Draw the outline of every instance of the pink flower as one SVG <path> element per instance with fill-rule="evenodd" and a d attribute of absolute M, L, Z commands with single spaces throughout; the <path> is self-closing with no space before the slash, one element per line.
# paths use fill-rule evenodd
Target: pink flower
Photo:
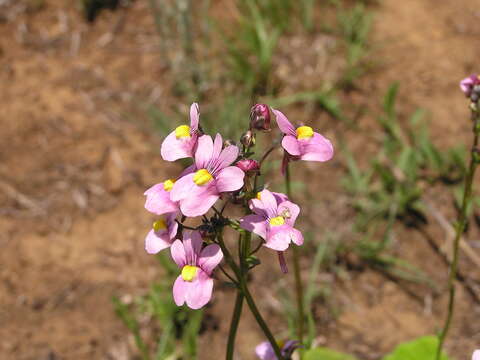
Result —
<path fill-rule="evenodd" d="M 333 147 L 330 141 L 318 133 L 313 131 L 312 127 L 306 126 L 301 126 L 296 128 L 292 125 L 284 114 L 277 110 L 273 109 L 272 110 L 275 115 L 277 123 L 280 129 L 285 135 L 282 141 L 282 146 L 292 159 L 296 159 L 322 162 L 330 160 L 333 156 Z"/>
<path fill-rule="evenodd" d="M 178 225 L 175 219 L 178 212 L 173 212 L 175 213 L 170 213 L 154 222 L 152 228 L 146 237 L 145 242 L 145 248 L 148 254 L 155 254 L 171 246 L 172 242 L 176 235 L 178 230 Z"/>
<path fill-rule="evenodd" d="M 170 198 L 170 191 L 171 191 L 176 180 L 172 179 L 169 179 L 161 183 L 157 184 L 146 190 L 144 194 L 146 197 L 145 208 L 149 211 L 155 214 L 160 215 L 171 212 L 179 211 L 179 206 L 177 202 L 172 201 Z"/>
<path fill-rule="evenodd" d="M 479 76 L 475 75 L 471 75 L 460 82 L 460 87 L 467 97 L 470 97 L 472 93 L 473 88 L 477 85 L 480 85 L 480 80 Z"/>
<path fill-rule="evenodd" d="M 184 241 L 176 240 L 171 247 L 171 255 L 176 264 L 182 269 L 180 274 L 176 280 L 173 287 L 173 295 L 175 303 L 180 306 L 186 302 L 187 306 L 193 309 L 199 309 L 208 303 L 212 297 L 213 285 L 212 272 L 216 266 L 220 263 L 223 258 L 223 254 L 220 248 L 217 244 L 212 244 L 208 245 L 202 249 L 202 238 L 198 231 L 184 232 Z"/>
<path fill-rule="evenodd" d="M 256 199 L 250 200 L 249 205 L 254 214 L 246 216 L 240 220 L 240 226 L 244 229 L 260 236 L 266 241 L 265 246 L 278 251 L 282 251 L 286 250 L 292 241 L 297 245 L 303 245 L 303 236 L 301 232 L 293 227 L 296 219 L 301 209 L 295 204 L 287 200 L 283 194 L 276 195 L 268 190 L 263 190 L 258 194 Z"/>
<path fill-rule="evenodd" d="M 472 355 L 472 360 L 480 360 L 480 350 L 475 350 Z"/>
<path fill-rule="evenodd" d="M 179 126 L 164 139 L 161 148 L 161 155 L 164 160 L 169 161 L 174 161 L 182 158 L 193 157 L 194 152 L 198 141 L 199 117 L 199 108 L 197 103 L 193 103 L 190 108 L 190 126 L 184 125 Z"/>
<path fill-rule="evenodd" d="M 181 211 L 184 215 L 192 217 L 203 215 L 210 209 L 219 198 L 221 193 L 235 191 L 242 187 L 245 174 L 241 169 L 235 166 L 230 166 L 238 157 L 239 150 L 237 146 L 231 145 L 222 150 L 222 138 L 220 134 L 217 134 L 214 143 L 209 135 L 200 136 L 195 154 L 195 168 L 194 172 L 180 178 L 173 187 L 171 193 L 171 201 L 179 201 Z"/>
<path fill-rule="evenodd" d="M 278 360 L 271 345 L 268 341 L 266 341 L 261 343 L 255 348 L 255 352 L 258 358 L 262 360 Z M 282 344 L 278 344 L 281 349 L 282 356 L 287 359 L 290 359 L 293 352 L 298 346 L 298 341 L 290 340 Z"/>

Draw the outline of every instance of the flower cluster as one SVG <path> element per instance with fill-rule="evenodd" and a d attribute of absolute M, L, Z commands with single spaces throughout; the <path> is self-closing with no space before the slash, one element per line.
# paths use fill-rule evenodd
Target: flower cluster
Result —
<path fill-rule="evenodd" d="M 224 143 L 222 136 L 218 134 L 213 138 L 201 131 L 199 105 L 195 103 L 190 106 L 190 125 L 180 125 L 166 137 L 161 146 L 161 156 L 166 162 L 190 157 L 193 163 L 184 169 L 177 178 L 165 180 L 151 187 L 144 193 L 146 197 L 145 208 L 158 217 L 145 239 L 145 249 L 150 254 L 155 254 L 170 247 L 171 256 L 181 270 L 173 286 L 173 294 L 176 305 L 186 304 L 193 309 L 201 308 L 211 299 L 213 287 L 213 271 L 222 260 L 224 255 L 215 236 L 206 236 L 215 232 L 215 226 L 223 226 L 236 223 L 243 229 L 256 234 L 264 240 L 264 246 L 279 252 L 285 251 L 291 243 L 302 246 L 303 234 L 293 226 L 300 212 L 299 206 L 290 201 L 286 195 L 263 189 L 254 188 L 249 180 L 260 175 L 262 161 L 251 159 L 256 130 L 270 131 L 270 110 L 267 105 L 257 104 L 251 109 L 249 134 L 242 137 L 242 149 L 228 141 Z M 334 155 L 331 142 L 308 126 L 294 127 L 280 111 L 271 109 L 283 134 L 281 143 L 284 150 L 285 162 L 300 160 L 327 161 Z M 214 206 L 219 199 L 225 200 L 224 206 L 231 200 L 247 209 L 247 214 L 237 222 L 223 217 L 223 208 L 220 212 Z M 203 224 L 195 229 L 184 225 L 185 219 L 202 216 Z M 206 215 L 213 208 L 214 216 L 209 219 Z"/>

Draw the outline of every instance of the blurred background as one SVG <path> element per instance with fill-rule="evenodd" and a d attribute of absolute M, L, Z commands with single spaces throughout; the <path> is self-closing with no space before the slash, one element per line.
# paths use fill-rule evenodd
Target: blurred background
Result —
<path fill-rule="evenodd" d="M 153 219 L 143 208 L 145 189 L 179 173 L 181 165 L 162 161 L 158 151 L 163 137 L 177 125 L 188 122 L 189 104 L 199 102 L 204 130 L 237 140 L 248 125 L 249 108 L 258 101 L 283 111 L 292 122 L 309 124 L 334 142 L 335 159 L 325 164 L 295 163 L 293 169 L 295 202 L 302 204 L 301 228 L 307 240 L 301 252 L 308 310 L 308 344 L 323 345 L 368 360 L 380 359 L 400 342 L 437 332 L 445 315 L 446 301 L 445 286 L 453 229 L 450 221 L 456 216 L 470 134 L 468 105 L 458 87 L 459 80 L 478 69 L 480 42 L 480 1 L 385 0 L 0 0 L 0 358 L 21 360 L 90 359 L 223 359 L 234 291 L 219 280 L 211 305 L 196 313 L 174 307 L 170 288 L 177 274 L 166 254 L 156 257 L 144 253 L 144 239 Z M 479 236 L 480 198 L 475 198 L 461 252 L 457 311 L 446 351 L 458 359 L 467 359 L 480 341 Z M 261 308 L 280 338 L 294 333 L 292 275 L 282 276 L 274 254 L 260 251 L 261 266 L 254 270 L 251 284 Z M 245 308 L 236 347 L 238 359 L 254 359 L 254 346 L 265 339 Z M 273 190 L 283 191 L 279 150 L 265 173 Z M 274 132 L 258 137 L 258 153 L 279 135 Z"/>

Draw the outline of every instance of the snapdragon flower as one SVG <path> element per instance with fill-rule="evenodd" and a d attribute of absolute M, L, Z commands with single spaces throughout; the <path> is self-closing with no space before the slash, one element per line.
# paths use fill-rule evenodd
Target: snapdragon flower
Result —
<path fill-rule="evenodd" d="M 177 215 L 177 211 L 173 213 L 167 214 L 154 222 L 152 228 L 147 235 L 145 241 L 145 248 L 148 254 L 155 254 L 171 246 L 174 239 L 177 234 L 178 228 L 178 224 L 175 219 Z"/>
<path fill-rule="evenodd" d="M 333 156 L 334 151 L 331 142 L 320 134 L 316 132 L 309 126 L 301 126 L 297 128 L 294 127 L 283 113 L 272 108 L 273 113 L 275 114 L 277 123 L 280 129 L 285 135 L 282 140 L 282 146 L 289 155 L 292 160 L 298 160 L 319 161 L 324 162 L 330 160 Z"/>
<path fill-rule="evenodd" d="M 176 280 L 173 287 L 173 295 L 176 305 L 180 306 L 186 303 L 188 307 L 195 309 L 199 309 L 208 303 L 211 299 L 213 288 L 213 280 L 211 276 L 214 269 L 223 259 L 223 254 L 220 248 L 217 244 L 212 244 L 208 245 L 202 249 L 202 239 L 200 233 L 197 231 L 186 232 L 185 231 L 183 242 L 179 240 L 175 240 L 171 247 L 171 256 L 180 269 L 181 267 L 181 273 Z"/>
<path fill-rule="evenodd" d="M 254 214 L 247 215 L 240 220 L 240 227 L 248 231 L 255 233 L 265 240 L 264 246 L 279 251 L 285 251 L 289 246 L 290 242 L 294 242 L 297 245 L 303 245 L 303 236 L 301 232 L 294 228 L 295 221 L 299 214 L 300 210 L 299 206 L 287 200 L 286 196 L 282 194 L 275 194 L 265 189 L 257 194 L 257 198 L 251 199 L 249 205 Z"/>
<path fill-rule="evenodd" d="M 268 341 L 266 341 L 261 343 L 255 348 L 255 352 L 257 356 L 260 360 L 278 360 L 271 345 Z M 297 348 L 299 344 L 298 341 L 290 340 L 282 344 L 283 343 L 278 344 L 281 349 L 282 356 L 286 359 L 290 359 L 294 350 Z"/>
<path fill-rule="evenodd" d="M 239 168 L 235 166 L 229 166 L 237 159 L 239 152 L 238 146 L 230 145 L 222 150 L 223 141 L 221 135 L 217 134 L 214 142 L 210 136 L 206 135 L 201 136 L 198 141 L 198 145 L 195 154 L 195 162 L 193 172 L 182 177 L 175 183 L 171 191 L 171 201 L 179 201 L 181 212 L 186 216 L 194 217 L 204 215 L 214 204 L 219 198 L 221 193 L 239 190 L 244 185 L 244 172 Z"/>
<path fill-rule="evenodd" d="M 186 125 L 180 125 L 166 137 L 161 146 L 161 155 L 164 160 L 169 161 L 173 161 L 184 158 L 193 157 L 196 148 L 199 135 L 199 107 L 197 103 L 193 103 L 190 108 L 190 126 Z"/>
<path fill-rule="evenodd" d="M 173 179 L 168 179 L 161 183 L 155 185 L 146 190 L 144 194 L 147 198 L 146 197 L 145 207 L 148 211 L 153 213 L 157 215 L 161 215 L 166 213 L 178 211 L 179 209 L 179 204 L 175 202 L 170 199 L 170 193 L 176 181 Z"/>

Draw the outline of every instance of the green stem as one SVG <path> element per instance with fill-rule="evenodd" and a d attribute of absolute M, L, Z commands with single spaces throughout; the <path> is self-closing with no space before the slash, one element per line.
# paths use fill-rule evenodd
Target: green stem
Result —
<path fill-rule="evenodd" d="M 242 292 L 238 291 L 236 297 L 235 305 L 230 326 L 227 345 L 226 360 L 231 360 L 233 359 L 235 340 L 240 319 L 242 310 L 244 297 Z"/>
<path fill-rule="evenodd" d="M 247 286 L 246 279 L 241 268 L 236 264 L 231 254 L 228 249 L 225 245 L 221 234 L 217 234 L 218 238 L 218 243 L 222 250 L 225 259 L 227 263 L 232 269 L 236 275 L 240 283 L 238 290 L 243 294 L 250 309 L 257 322 L 267 338 L 271 345 L 278 360 L 282 360 L 284 359 L 281 353 L 281 351 L 273 335 L 268 326 L 261 315 Z"/>
<path fill-rule="evenodd" d="M 304 310 L 303 287 L 300 270 L 300 252 L 298 247 L 294 246 L 293 249 L 293 258 L 294 270 L 295 286 L 297 309 L 297 330 L 298 342 L 303 343 L 305 313 Z M 286 189 L 287 195 L 290 201 L 292 201 L 291 190 L 291 181 L 290 176 L 289 165 L 287 164 L 286 168 L 285 179 Z"/>
<path fill-rule="evenodd" d="M 442 349 L 450 327 L 454 311 L 455 297 L 456 293 L 455 282 L 457 275 L 459 248 L 460 240 L 466 226 L 467 220 L 467 211 L 472 195 L 473 181 L 478 161 L 478 156 L 477 149 L 479 138 L 480 129 L 479 114 L 476 112 L 473 113 L 474 121 L 474 136 L 469 167 L 466 175 L 464 191 L 461 209 L 458 219 L 458 223 L 456 227 L 456 232 L 453 247 L 453 258 L 450 267 L 450 272 L 448 280 L 448 284 L 449 296 L 447 317 L 442 330 L 439 336 L 439 341 L 435 359 L 440 360 Z"/>

